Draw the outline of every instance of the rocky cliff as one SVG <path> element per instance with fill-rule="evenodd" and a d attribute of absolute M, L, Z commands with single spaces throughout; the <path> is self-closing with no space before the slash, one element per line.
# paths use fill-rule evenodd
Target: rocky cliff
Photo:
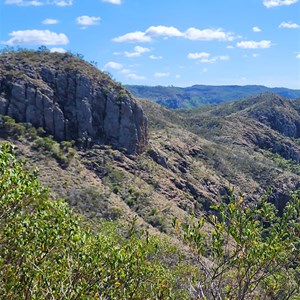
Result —
<path fill-rule="evenodd" d="M 57 140 L 74 140 L 84 146 L 100 143 L 109 144 L 116 148 L 126 150 L 128 154 L 142 153 L 147 143 L 147 120 L 141 108 L 122 86 L 112 81 L 108 75 L 98 70 L 93 66 L 72 55 L 68 54 L 26 51 L 3 54 L 0 57 L 0 114 L 10 116 L 19 122 L 28 122 L 37 127 L 42 127 Z"/>

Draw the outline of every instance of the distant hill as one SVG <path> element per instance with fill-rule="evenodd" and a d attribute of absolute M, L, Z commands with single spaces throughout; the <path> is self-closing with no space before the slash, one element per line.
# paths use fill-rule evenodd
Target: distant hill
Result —
<path fill-rule="evenodd" d="M 208 104 L 218 104 L 229 101 L 238 100 L 268 92 L 275 93 L 281 96 L 292 99 L 300 98 L 300 90 L 295 90 L 284 88 L 269 88 L 264 86 L 256 85 L 239 86 L 237 85 L 221 86 L 199 85 L 183 88 L 171 86 L 170 87 L 158 86 L 127 85 L 126 87 L 135 97 L 149 99 L 159 104 L 171 109 L 186 108 L 192 108 Z"/>

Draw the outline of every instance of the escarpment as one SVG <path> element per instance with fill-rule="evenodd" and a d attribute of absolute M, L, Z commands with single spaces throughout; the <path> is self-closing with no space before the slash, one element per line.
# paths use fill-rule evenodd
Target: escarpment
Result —
<path fill-rule="evenodd" d="M 14 53 L 2 54 L 0 58 L 0 114 L 10 116 L 19 122 L 29 122 L 34 126 L 43 128 L 57 140 L 74 140 L 85 146 L 102 143 L 111 145 L 116 148 L 123 149 L 130 154 L 141 153 L 147 144 L 147 120 L 140 106 L 122 86 L 112 81 L 108 75 L 100 71 L 90 64 L 70 54 L 50 53 L 26 51 Z"/>

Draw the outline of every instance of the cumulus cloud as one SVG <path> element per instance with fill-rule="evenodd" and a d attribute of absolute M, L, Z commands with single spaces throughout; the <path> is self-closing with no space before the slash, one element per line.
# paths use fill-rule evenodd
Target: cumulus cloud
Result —
<path fill-rule="evenodd" d="M 59 6 L 63 7 L 66 6 L 72 6 L 73 4 L 73 0 L 68 0 L 70 1 L 53 1 L 53 4 Z"/>
<path fill-rule="evenodd" d="M 188 56 L 189 59 L 202 59 L 210 57 L 211 54 L 206 52 L 202 52 L 198 53 L 189 53 Z"/>
<path fill-rule="evenodd" d="M 119 63 L 115 62 L 111 62 L 113 61 L 106 63 L 104 67 L 104 70 L 112 69 L 115 70 L 121 70 L 123 69 L 123 65 Z"/>
<path fill-rule="evenodd" d="M 111 39 L 115 42 L 150 42 L 152 41 L 151 37 L 145 35 L 145 33 L 140 31 L 135 31 L 137 32 L 127 33 L 127 34 Z"/>
<path fill-rule="evenodd" d="M 195 28 L 190 28 L 185 32 L 184 36 L 185 38 L 190 40 L 207 41 L 215 40 L 222 41 L 231 41 L 236 38 L 232 35 L 232 33 L 225 32 L 221 29 L 206 29 L 202 30 Z"/>
<path fill-rule="evenodd" d="M 150 26 L 145 32 L 146 35 L 151 36 L 155 36 L 172 37 L 176 37 L 183 36 L 185 35 L 176 28 L 171 26 L 172 27 L 162 26 Z"/>
<path fill-rule="evenodd" d="M 199 62 L 204 63 L 213 63 L 218 61 L 219 60 L 223 61 L 225 60 L 229 60 L 229 56 L 227 55 L 220 56 L 216 56 L 212 57 L 210 53 L 205 52 L 201 52 L 199 53 L 189 53 L 187 57 L 190 59 L 191 59 L 199 60 Z"/>
<path fill-rule="evenodd" d="M 128 33 L 124 35 L 114 38 L 113 41 L 118 42 L 151 42 L 154 37 L 162 37 L 166 38 L 171 37 L 179 37 L 184 38 L 189 40 L 202 41 L 209 41 L 213 40 L 222 41 L 233 41 L 236 37 L 231 33 L 223 31 L 221 28 L 215 29 L 210 28 L 201 30 L 193 27 L 189 28 L 184 32 L 182 32 L 176 28 L 172 26 L 168 27 L 169 26 L 150 26 L 145 32 L 139 31 Z"/>
<path fill-rule="evenodd" d="M 258 27 L 256 26 L 252 28 L 252 31 L 255 32 L 261 32 L 261 29 Z"/>
<path fill-rule="evenodd" d="M 133 52 L 129 52 L 125 51 L 124 54 L 127 57 L 137 57 L 141 56 L 141 54 L 148 52 L 152 51 L 151 50 L 151 49 L 145 47 L 137 46 L 133 48 L 135 49 L 134 50 Z"/>
<path fill-rule="evenodd" d="M 28 44 L 33 45 L 63 45 L 68 44 L 69 41 L 67 36 L 65 34 L 52 32 L 48 30 L 21 30 L 17 31 L 14 31 L 9 34 L 12 37 L 7 41 L 1 43 L 4 44 L 11 46 Z"/>
<path fill-rule="evenodd" d="M 48 25 L 52 25 L 60 23 L 59 22 L 59 20 L 55 19 L 48 18 L 42 21 L 44 22 L 41 23 Z"/>
<path fill-rule="evenodd" d="M 120 5 L 121 4 L 121 0 L 102 0 L 103 2 L 107 2 L 112 4 L 116 4 Z"/>
<path fill-rule="evenodd" d="M 124 74 L 128 74 L 132 72 L 130 69 L 123 69 L 118 73 Z"/>
<path fill-rule="evenodd" d="M 52 5 L 61 6 L 61 7 L 65 6 L 69 6 L 73 5 L 73 0 L 5 0 L 5 4 L 11 5 L 26 6 L 35 6 Z"/>
<path fill-rule="evenodd" d="M 52 47 L 54 48 L 50 48 L 50 52 L 53 53 L 55 52 L 60 53 L 66 53 L 67 52 L 64 48 L 60 48 Z"/>
<path fill-rule="evenodd" d="M 98 25 L 100 20 L 100 17 L 88 16 L 79 16 L 81 17 L 77 17 L 76 20 L 77 24 L 85 26 L 89 26 Z"/>
<path fill-rule="evenodd" d="M 209 58 L 204 58 L 199 61 L 202 63 L 214 63 L 220 60 L 221 61 L 229 60 L 229 56 L 227 55 L 223 55 L 225 56 L 217 56 Z"/>
<path fill-rule="evenodd" d="M 166 77 L 170 76 L 170 73 L 168 72 L 158 72 L 154 73 L 154 76 L 158 78 Z"/>
<path fill-rule="evenodd" d="M 266 48 L 270 48 L 272 44 L 271 41 L 265 40 L 261 40 L 263 41 L 242 41 L 237 43 L 237 47 L 245 49 L 251 49 Z"/>
<path fill-rule="evenodd" d="M 297 57 L 295 58 L 300 59 L 300 53 L 295 56 Z"/>
<path fill-rule="evenodd" d="M 149 58 L 153 60 L 159 60 L 164 58 L 161 56 L 150 55 Z"/>
<path fill-rule="evenodd" d="M 12 5 L 25 6 L 41 6 L 45 4 L 46 3 L 44 3 L 40 1 L 34 0 L 30 1 L 18 0 L 6 0 L 5 3 L 6 4 Z"/>
<path fill-rule="evenodd" d="M 138 75 L 134 73 L 130 73 L 129 75 L 128 73 L 126 77 L 130 79 L 137 80 L 145 80 L 146 78 L 144 76 Z"/>
<path fill-rule="evenodd" d="M 298 2 L 298 0 L 264 0 L 263 3 L 264 6 L 268 8 L 276 7 L 281 6 L 288 6 L 294 4 Z"/>
<path fill-rule="evenodd" d="M 279 28 L 283 28 L 294 29 L 300 28 L 300 26 L 297 24 L 290 21 L 288 22 L 282 22 L 279 26 Z"/>

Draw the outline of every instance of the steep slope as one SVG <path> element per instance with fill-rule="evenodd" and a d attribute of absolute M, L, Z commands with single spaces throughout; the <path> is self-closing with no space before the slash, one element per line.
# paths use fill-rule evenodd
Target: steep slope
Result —
<path fill-rule="evenodd" d="M 271 94 L 216 106 L 209 106 L 191 110 L 171 111 L 149 101 L 132 99 L 128 92 L 88 64 L 68 54 L 57 54 L 24 52 L 9 54 L 0 57 L 3 63 L 0 67 L 2 95 L 1 105 L 3 113 L 25 123 L 17 123 L 6 116 L 0 117 L 0 140 L 10 140 L 17 145 L 19 155 L 25 158 L 28 164 L 39 169 L 40 179 L 44 185 L 50 187 L 54 198 L 64 198 L 78 211 L 92 218 L 129 219 L 134 215 L 138 216 L 140 225 L 172 235 L 173 230 L 171 224 L 174 216 L 184 221 L 192 212 L 197 215 L 210 214 L 210 206 L 226 200 L 231 184 L 237 193 L 246 193 L 246 201 L 255 201 L 272 186 L 271 198 L 281 209 L 290 198 L 290 192 L 300 187 L 300 170 L 299 165 L 300 149 L 298 137 L 299 111 L 299 101 L 293 101 Z M 74 124 L 60 136 L 55 135 L 56 127 L 44 127 L 57 141 L 48 136 L 41 129 L 37 130 L 26 122 L 32 122 L 41 115 L 44 123 L 49 112 L 49 100 L 52 117 L 58 115 L 54 112 L 60 110 L 66 124 Z M 111 106 L 120 109 L 104 113 L 99 107 L 103 101 L 111 101 Z M 96 130 L 98 122 L 104 122 L 102 135 L 93 135 L 88 123 Z M 69 135 L 82 140 L 74 148 L 70 142 L 60 141 Z M 75 83 L 82 87 L 84 77 L 84 92 L 77 87 L 75 95 L 72 88 Z M 34 116 L 29 113 L 33 104 L 40 113 Z M 142 119 L 140 124 L 135 118 L 135 108 Z M 135 127 L 122 137 L 121 132 Z M 83 134 L 86 130 L 89 135 L 83 142 Z M 81 107 L 90 107 L 91 115 Z M 64 96 L 60 86 L 67 87 Z M 31 89 L 35 90 L 36 97 L 31 96 Z M 148 117 L 148 130 L 144 115 Z M 122 130 L 115 123 L 125 126 Z M 146 146 L 147 131 L 149 140 Z"/>
<path fill-rule="evenodd" d="M 285 97 L 292 99 L 298 98 L 300 95 L 300 90 L 293 90 L 285 88 L 267 88 L 269 87 L 255 85 L 241 86 L 234 85 L 230 86 L 218 86 L 196 85 L 189 87 L 183 88 L 171 86 L 166 87 L 162 86 L 147 86 L 127 85 L 126 87 L 135 97 L 149 99 L 170 109 L 187 108 L 191 108 L 209 104 L 218 104 L 229 101 L 238 100 L 268 92 L 272 92 Z"/>
<path fill-rule="evenodd" d="M 105 74 L 101 72 L 91 65 L 70 54 L 26 51 L 3 54 L 0 57 L 0 114 L 11 116 L 17 121 L 30 123 L 37 128 L 42 127 L 58 140 L 74 140 L 82 146 L 88 146 L 92 144 L 103 143 L 109 144 L 120 149 L 125 148 L 128 153 L 139 153 L 143 151 L 147 143 L 147 122 L 142 110 L 127 91 L 119 85 L 115 83 Z"/>

